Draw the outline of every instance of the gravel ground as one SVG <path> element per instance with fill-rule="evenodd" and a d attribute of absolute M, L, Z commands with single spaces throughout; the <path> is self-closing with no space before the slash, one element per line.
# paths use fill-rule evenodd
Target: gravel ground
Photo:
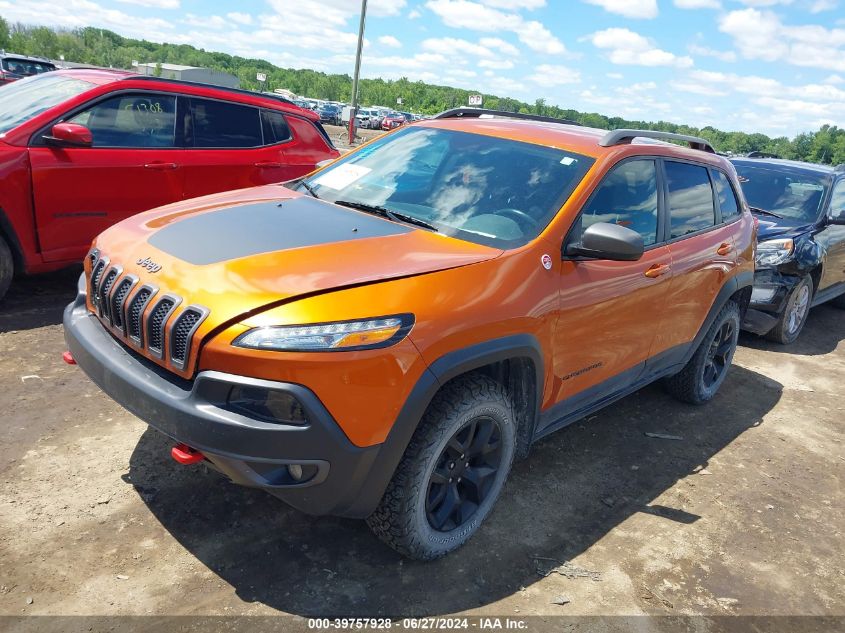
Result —
<path fill-rule="evenodd" d="M 263 492 L 236 487 L 202 466 L 181 467 L 169 458 L 169 442 L 108 399 L 76 368 L 62 364 L 61 308 L 71 299 L 78 269 L 16 282 L 0 309 L 0 409 L 3 413 L 0 476 L 0 615 L 49 614 L 171 614 L 428 615 L 457 613 L 511 615 L 708 614 L 845 615 L 845 516 L 842 379 L 845 375 L 845 313 L 825 305 L 813 311 L 801 340 L 788 351 L 752 338 L 744 338 L 731 373 L 716 400 L 701 409 L 677 403 L 653 385 L 541 442 L 515 470 L 491 519 L 467 547 L 441 561 L 425 564 L 405 561 L 374 538 L 360 521 L 303 516 Z M 680 441 L 647 437 L 646 432 L 681 436 Z"/>

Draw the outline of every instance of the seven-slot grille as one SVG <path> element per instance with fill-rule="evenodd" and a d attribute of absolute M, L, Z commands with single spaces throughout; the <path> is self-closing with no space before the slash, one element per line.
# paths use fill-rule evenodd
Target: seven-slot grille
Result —
<path fill-rule="evenodd" d="M 111 332 L 154 357 L 182 372 L 188 365 L 192 341 L 197 329 L 208 314 L 208 310 L 200 306 L 190 305 L 179 311 L 182 299 L 176 295 L 162 293 L 152 285 L 138 285 L 138 278 L 130 274 L 123 275 L 121 266 L 110 264 L 109 259 L 94 250 L 89 255 L 91 265 L 88 289 L 94 311 Z"/>

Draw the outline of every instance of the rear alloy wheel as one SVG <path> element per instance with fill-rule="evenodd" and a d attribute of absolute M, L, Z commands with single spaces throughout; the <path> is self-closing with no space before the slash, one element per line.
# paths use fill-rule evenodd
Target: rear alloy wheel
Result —
<path fill-rule="evenodd" d="M 4 238 L 0 235 L 0 301 L 4 297 L 11 283 L 14 273 L 14 261 L 11 250 Z"/>
<path fill-rule="evenodd" d="M 740 327 L 740 310 L 736 302 L 730 300 L 722 309 L 708 330 L 695 353 L 681 372 L 664 380 L 664 384 L 669 392 L 679 400 L 693 404 L 702 404 L 713 398 L 727 375 L 737 346 Z"/>
<path fill-rule="evenodd" d="M 367 520 L 368 525 L 379 538 L 403 555 L 420 560 L 431 560 L 442 556 L 464 544 L 475 532 L 492 509 L 503 487 L 514 457 L 516 436 L 512 404 L 503 386 L 484 375 L 476 374 L 456 379 L 445 387 L 434 399 L 412 439 L 377 509 Z"/>
<path fill-rule="evenodd" d="M 793 343 L 799 336 L 805 324 L 809 314 L 813 291 L 813 282 L 810 276 L 806 274 L 793 289 L 787 300 L 785 308 L 773 329 L 765 336 L 770 340 L 785 345 Z"/>

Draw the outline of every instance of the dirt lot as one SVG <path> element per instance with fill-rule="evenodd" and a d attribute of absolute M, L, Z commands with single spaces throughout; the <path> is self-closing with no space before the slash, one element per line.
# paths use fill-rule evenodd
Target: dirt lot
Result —
<path fill-rule="evenodd" d="M 717 400 L 702 409 L 676 403 L 656 387 L 648 388 L 540 443 L 528 461 L 518 464 L 490 521 L 468 546 L 446 559 L 426 565 L 405 561 L 384 546 L 358 521 L 303 516 L 261 492 L 235 487 L 201 466 L 183 467 L 170 460 L 168 442 L 104 396 L 78 369 L 62 363 L 61 309 L 71 299 L 77 270 L 16 282 L 0 310 L 0 408 L 4 416 L 0 447 L 0 614 L 170 614 L 425 615 L 463 612 L 500 615 L 559 614 L 845 614 L 845 512 L 842 385 L 845 374 L 845 313 L 827 306 L 814 310 L 801 340 L 789 351 L 747 338 Z M 680 441 L 650 438 L 645 431 L 679 435 Z M 571 564 L 553 573 L 543 576 L 565 560 Z M 562 595 L 569 604 L 553 604 Z"/>

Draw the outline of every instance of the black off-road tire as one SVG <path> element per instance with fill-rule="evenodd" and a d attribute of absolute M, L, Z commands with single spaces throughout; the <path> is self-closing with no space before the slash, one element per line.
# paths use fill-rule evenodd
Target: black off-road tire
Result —
<path fill-rule="evenodd" d="M 516 429 L 512 402 L 504 387 L 495 381 L 481 374 L 469 374 L 446 385 L 435 397 L 414 434 L 378 507 L 367 520 L 368 527 L 385 543 L 403 555 L 418 560 L 431 560 L 441 557 L 463 545 L 476 531 L 491 510 L 501 492 L 514 458 L 516 439 Z M 501 449 L 498 469 L 484 499 L 467 521 L 449 531 L 439 531 L 433 528 L 426 512 L 426 502 L 433 473 L 442 458 L 451 439 L 464 431 L 473 420 L 494 420 L 498 426 Z"/>
<path fill-rule="evenodd" d="M 786 305 L 775 326 L 764 336 L 769 340 L 787 346 L 797 340 L 808 318 L 813 295 L 814 285 L 810 275 L 805 275 L 792 291 L 787 300 Z M 803 300 L 804 304 L 803 313 L 794 325 L 791 319 L 795 306 Z"/>
<path fill-rule="evenodd" d="M 725 379 L 736 348 L 741 324 L 740 309 L 737 303 L 732 300 L 726 303 L 708 330 L 695 353 L 682 370 L 677 374 L 664 379 L 665 389 L 677 399 L 692 404 L 702 404 L 712 399 Z M 714 382 L 708 384 L 706 373 L 713 358 L 711 356 L 717 337 L 725 333 L 725 328 L 732 328 L 729 337 L 723 343 L 727 352 L 726 361 Z"/>
<path fill-rule="evenodd" d="M 14 275 L 14 259 L 10 248 L 4 238 L 0 235 L 0 301 L 5 296 Z"/>

